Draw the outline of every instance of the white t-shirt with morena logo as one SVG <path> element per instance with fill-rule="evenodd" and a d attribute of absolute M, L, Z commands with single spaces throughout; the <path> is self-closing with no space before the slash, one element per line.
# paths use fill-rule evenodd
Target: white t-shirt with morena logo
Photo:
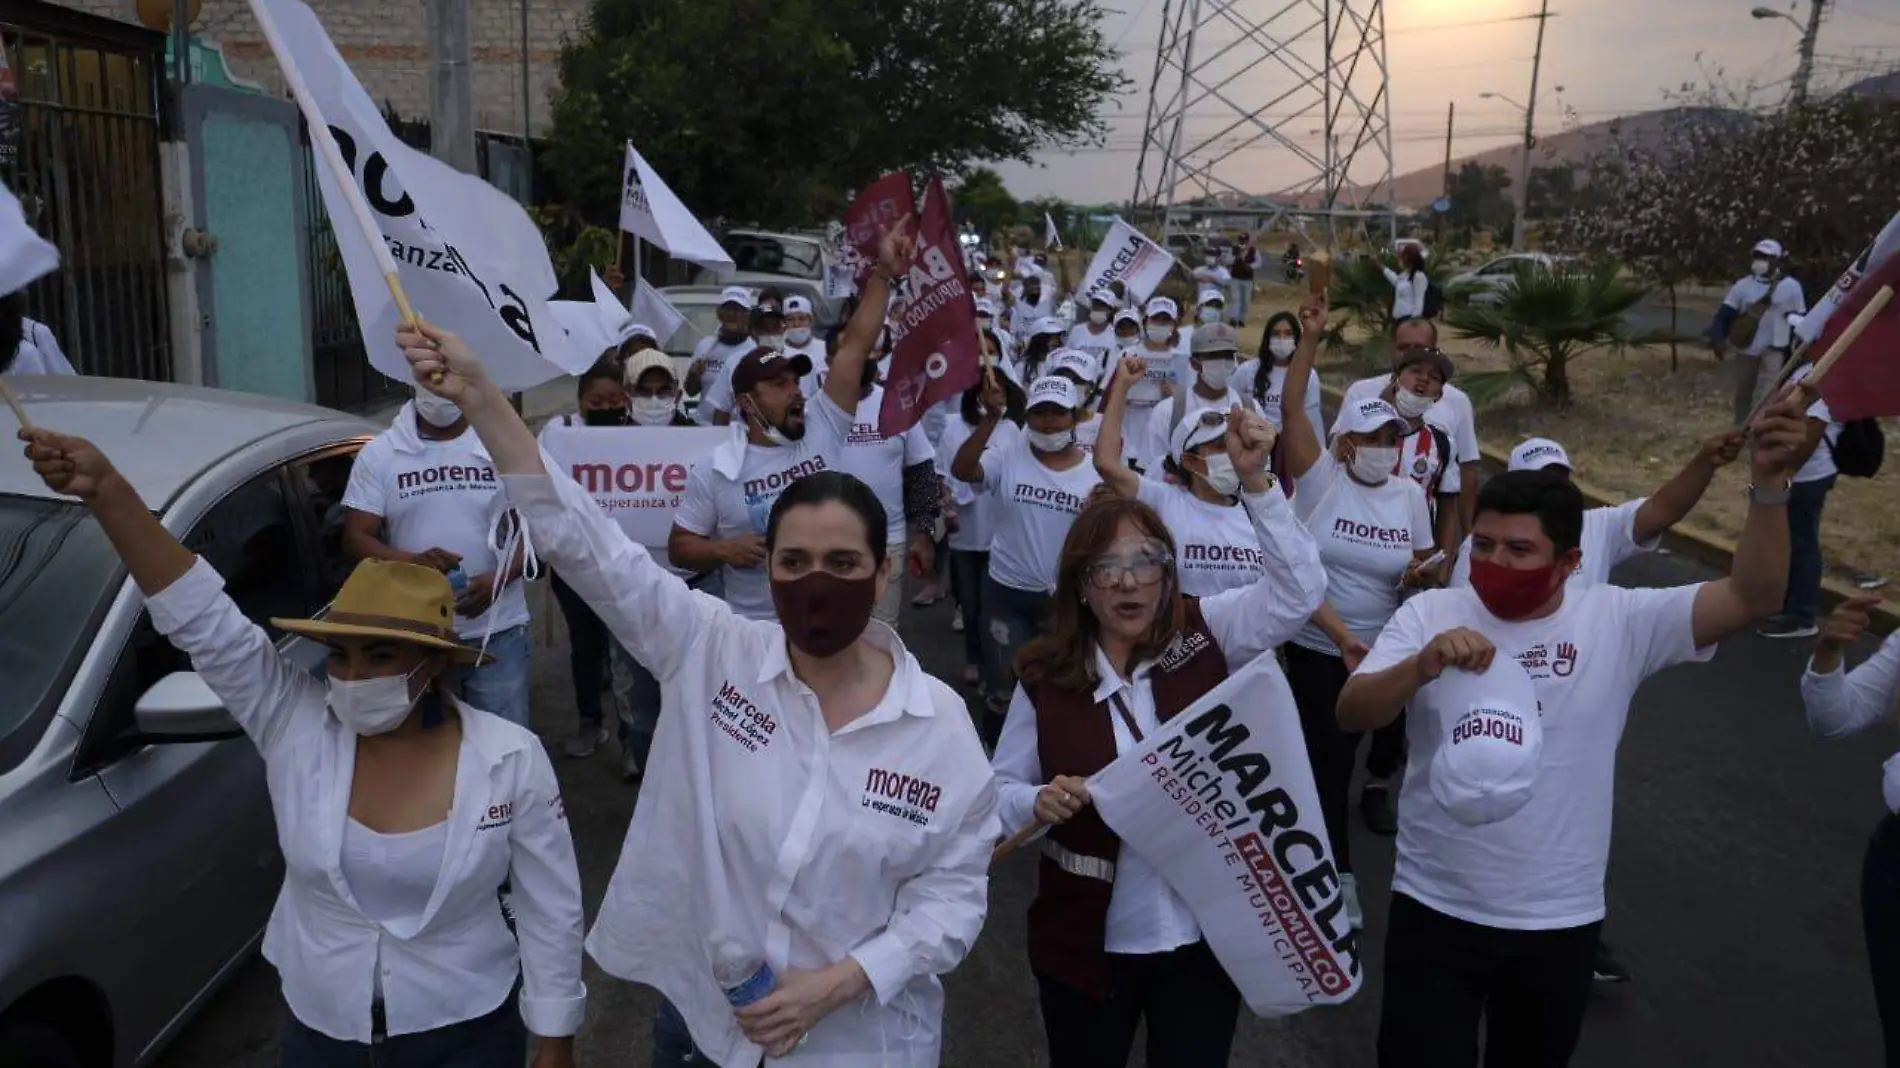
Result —
<path fill-rule="evenodd" d="M 390 429 L 378 435 L 357 455 L 342 503 L 345 508 L 382 518 L 385 544 L 404 552 L 421 552 L 437 547 L 460 555 L 462 570 L 471 578 L 497 570 L 497 555 L 489 543 L 490 526 L 497 508 L 500 485 L 490 454 L 471 428 L 451 440 L 427 440 L 418 435 L 413 401 L 399 411 Z M 528 623 L 530 616 L 520 578 L 508 584 L 492 607 L 479 616 L 455 616 L 457 633 L 466 641 L 479 641 L 492 628 L 497 632 Z"/>
<path fill-rule="evenodd" d="M 1647 677 L 1675 664 L 1711 659 L 1715 647 L 1695 648 L 1692 610 L 1700 585 L 1645 590 L 1570 582 L 1558 612 L 1545 619 L 1512 623 L 1491 616 L 1472 590 L 1431 590 L 1407 600 L 1385 628 L 1358 672 L 1365 675 L 1390 668 L 1420 651 L 1438 635 L 1461 626 L 1477 630 L 1531 674 L 1543 728 L 1542 770 L 1530 802 L 1499 822 L 1472 827 L 1445 813 L 1431 793 L 1430 774 L 1450 710 L 1433 707 L 1430 687 L 1412 701 L 1406 721 L 1410 757 L 1398 804 L 1399 828 L 1394 889 L 1445 915 L 1484 926 L 1518 930 L 1552 930 L 1583 926 L 1605 917 L 1603 889 L 1611 838 L 1616 754 L 1634 692 Z"/>
<path fill-rule="evenodd" d="M 1660 543 L 1660 533 L 1644 543 L 1635 540 L 1635 519 L 1647 498 L 1641 498 L 1621 504 L 1584 510 L 1580 540 L 1581 558 L 1577 572 L 1568 579 L 1572 587 L 1608 583 L 1613 569 L 1629 559 L 1656 549 Z M 1472 540 L 1467 535 L 1448 585 L 1456 588 L 1470 587 Z"/>
<path fill-rule="evenodd" d="M 1156 509 L 1175 540 L 1177 574 L 1182 594 L 1202 598 L 1256 583 L 1263 573 L 1265 562 L 1251 518 L 1239 503 L 1213 504 L 1200 499 L 1186 488 L 1143 476 L 1139 481 L 1138 499 Z"/>
<path fill-rule="evenodd" d="M 730 381 L 738 360 L 758 346 L 756 341 L 749 336 L 737 343 L 727 344 L 715 335 L 701 339 L 696 345 L 693 355 L 693 361 L 704 361 L 701 380 L 701 397 L 693 417 L 701 425 L 714 425 L 713 414 L 719 411 L 730 411 L 735 404 Z"/>
<path fill-rule="evenodd" d="M 885 393 L 882 387 L 874 387 L 870 394 L 861 400 L 847 434 L 838 469 L 855 476 L 870 486 L 886 513 L 886 546 L 905 544 L 907 528 L 904 510 L 903 469 L 915 464 L 933 462 L 935 454 L 920 423 L 893 437 L 883 437 L 878 428 Z"/>
<path fill-rule="evenodd" d="M 1298 482 L 1292 502 L 1296 514 L 1317 541 L 1327 574 L 1327 598 L 1353 636 L 1371 645 L 1400 603 L 1399 583 L 1417 551 L 1428 551 L 1434 546 L 1431 518 L 1423 490 L 1410 479 L 1392 477 L 1376 488 L 1353 481 L 1329 451 Z M 1340 651 L 1317 625 L 1310 621 L 1292 642 L 1313 651 L 1336 655 Z"/>
<path fill-rule="evenodd" d="M 851 419 L 826 395 L 821 393 L 805 403 L 805 435 L 787 446 L 759 446 L 748 443 L 742 425 L 732 424 L 733 438 L 716 449 L 711 461 L 694 466 L 673 523 L 682 530 L 708 538 L 723 539 L 751 533 L 765 534 L 772 505 L 788 486 L 801 477 L 838 468 Z M 770 596 L 767 568 L 763 565 L 749 568 L 721 567 L 726 602 L 735 612 L 754 620 L 776 620 L 776 611 Z"/>
<path fill-rule="evenodd" d="M 1001 585 L 1026 592 L 1049 593 L 1055 589 L 1061 547 L 1074 520 L 1102 478 L 1086 457 L 1067 471 L 1055 471 L 1041 463 L 1025 437 L 1018 437 L 1007 446 L 986 451 L 982 462 L 984 477 L 980 489 L 991 497 L 991 514 L 995 524 L 991 547 L 990 576 Z"/>

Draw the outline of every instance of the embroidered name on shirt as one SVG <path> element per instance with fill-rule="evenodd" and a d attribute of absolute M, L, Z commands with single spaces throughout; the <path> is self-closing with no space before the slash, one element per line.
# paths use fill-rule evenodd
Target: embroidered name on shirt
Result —
<path fill-rule="evenodd" d="M 758 478 L 747 480 L 743 486 L 743 492 L 749 498 L 763 493 L 779 491 L 798 479 L 828 470 L 823 457 L 813 457 L 784 470 Z"/>
<path fill-rule="evenodd" d="M 511 824 L 513 819 L 513 804 L 511 802 L 491 806 L 486 810 L 482 822 L 478 824 L 477 831 L 496 829 Z"/>
<path fill-rule="evenodd" d="M 1335 519 L 1333 533 L 1342 539 L 1372 545 L 1411 545 L 1412 532 L 1406 528 L 1388 528 L 1357 522 L 1345 517 Z"/>
<path fill-rule="evenodd" d="M 874 768 L 868 771 L 861 806 L 900 818 L 921 826 L 927 826 L 941 799 L 942 788 L 926 780 L 897 772 Z"/>
<path fill-rule="evenodd" d="M 448 488 L 469 483 L 482 483 L 493 485 L 496 481 L 493 466 L 463 465 L 440 465 L 435 467 L 411 471 L 405 471 L 397 473 L 397 487 L 398 491 L 436 487 Z"/>
<path fill-rule="evenodd" d="M 776 732 L 778 724 L 774 717 L 760 708 L 730 682 L 723 682 L 711 703 L 710 718 L 716 728 L 750 752 L 757 752 L 768 744 Z"/>
<path fill-rule="evenodd" d="M 1018 503 L 1031 504 L 1051 510 L 1072 514 L 1079 513 L 1084 503 L 1083 498 L 1067 491 L 1042 487 L 1024 483 L 1017 483 L 1014 488 L 1013 498 Z"/>
<path fill-rule="evenodd" d="M 1162 671 L 1173 671 L 1184 663 L 1208 649 L 1211 645 L 1206 636 L 1196 631 L 1177 635 L 1159 660 L 1158 669 Z"/>

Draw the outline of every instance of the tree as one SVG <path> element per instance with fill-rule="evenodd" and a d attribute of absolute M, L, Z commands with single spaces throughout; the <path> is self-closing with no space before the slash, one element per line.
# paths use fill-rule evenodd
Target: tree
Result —
<path fill-rule="evenodd" d="M 1626 315 L 1647 296 L 1647 288 L 1625 281 L 1617 264 L 1605 263 L 1590 267 L 1561 263 L 1554 267 L 1530 263 L 1518 269 L 1514 282 L 1498 291 L 1498 301 L 1447 306 L 1445 322 L 1459 338 L 1504 348 L 1512 367 L 1506 371 L 1464 375 L 1459 383 L 1479 404 L 1502 395 L 1519 384 L 1528 385 L 1545 405 L 1568 408 L 1573 398 L 1569 372 L 1571 361 L 1595 349 L 1620 349 L 1636 340 L 1627 332 Z"/>
<path fill-rule="evenodd" d="M 890 169 L 960 173 L 978 161 L 1028 160 L 1034 151 L 1099 142 L 1107 128 L 1095 115 L 1103 101 L 1127 83 L 1099 27 L 1104 13 L 1095 0 L 909 0 L 901 4 L 849 5 L 817 0 L 596 0 L 581 36 L 563 49 L 546 159 L 566 199 L 590 219 L 609 220 L 618 205 L 623 140 L 631 137 L 651 164 L 698 215 L 791 226 L 833 218 L 855 190 Z"/>
<path fill-rule="evenodd" d="M 1001 178 L 994 170 L 979 167 L 971 171 L 962 182 L 950 190 L 953 212 L 957 223 L 973 225 L 987 239 L 1004 228 L 1016 225 L 1021 214 L 1021 205 L 1008 191 Z"/>
<path fill-rule="evenodd" d="M 1580 194 L 1577 187 L 1575 167 L 1570 164 L 1565 163 L 1547 167 L 1533 167 L 1529 177 L 1527 214 L 1532 218 L 1547 219 L 1559 216 L 1577 206 Z"/>
<path fill-rule="evenodd" d="M 1484 166 L 1468 160 L 1453 175 L 1449 191 L 1450 209 L 1446 214 L 1446 223 L 1467 241 L 1480 229 L 1494 230 L 1511 224 L 1514 213 L 1514 206 L 1508 193 L 1513 183 L 1509 173 L 1501 166 Z"/>

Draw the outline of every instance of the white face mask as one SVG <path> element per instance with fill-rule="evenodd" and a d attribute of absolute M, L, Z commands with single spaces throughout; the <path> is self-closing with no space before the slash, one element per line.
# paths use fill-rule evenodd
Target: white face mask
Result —
<path fill-rule="evenodd" d="M 385 734 L 397 728 L 407 719 L 418 698 L 410 695 L 409 681 L 424 665 L 419 665 L 406 675 L 356 680 L 341 680 L 333 678 L 328 680 L 327 705 L 344 726 L 362 737 Z"/>
<path fill-rule="evenodd" d="M 418 415 L 433 427 L 446 428 L 452 426 L 462 418 L 462 412 L 456 404 L 427 390 L 417 390 L 414 403 Z"/>
<path fill-rule="evenodd" d="M 791 344 L 801 346 L 808 344 L 812 337 L 812 330 L 808 328 L 792 328 L 786 332 L 785 337 Z"/>
<path fill-rule="evenodd" d="M 631 399 L 629 406 L 630 416 L 634 424 L 648 427 L 665 426 L 671 423 L 675 410 L 674 398 L 663 397 L 636 397 Z"/>
<path fill-rule="evenodd" d="M 1772 266 L 1769 260 L 1758 258 L 1752 261 L 1751 266 L 1751 270 L 1753 275 L 1758 278 L 1765 277 L 1769 274 Z"/>
<path fill-rule="evenodd" d="M 1199 373 L 1200 380 L 1213 390 L 1222 390 L 1227 387 L 1235 367 L 1234 360 L 1211 360 L 1203 363 Z"/>
<path fill-rule="evenodd" d="M 1356 448 L 1350 469 L 1353 476 L 1361 482 L 1375 485 L 1384 483 L 1389 478 L 1399 459 L 1399 448 L 1389 446 L 1385 447 L 1361 445 Z"/>
<path fill-rule="evenodd" d="M 1204 306 L 1199 311 L 1199 322 L 1211 325 L 1220 322 L 1222 309 L 1216 306 Z"/>
<path fill-rule="evenodd" d="M 1075 431 L 1071 429 L 1063 431 L 1050 433 L 1031 430 L 1025 432 L 1025 438 L 1032 449 L 1042 453 L 1057 453 L 1067 450 L 1075 441 Z"/>
<path fill-rule="evenodd" d="M 1207 471 L 1201 478 L 1211 490 L 1224 496 L 1235 496 L 1240 489 L 1241 479 L 1229 455 L 1222 452 L 1215 452 L 1202 456 Z"/>
<path fill-rule="evenodd" d="M 1109 321 L 1111 315 L 1108 311 L 1100 309 L 1092 309 L 1089 313 L 1088 317 L 1091 324 L 1098 326 L 1106 325 Z"/>
<path fill-rule="evenodd" d="M 1394 406 L 1401 415 L 1408 419 L 1419 419 L 1437 403 L 1434 398 L 1402 389 L 1395 390 Z"/>
<path fill-rule="evenodd" d="M 759 334 L 754 338 L 760 346 L 776 351 L 782 351 L 786 340 L 786 334 Z"/>
<path fill-rule="evenodd" d="M 1155 343 L 1165 343 L 1173 336 L 1174 330 L 1172 325 L 1150 324 L 1145 327 L 1145 335 L 1148 340 Z"/>
<path fill-rule="evenodd" d="M 1296 350 L 1297 342 L 1291 337 L 1271 337 L 1268 342 L 1268 351 L 1274 358 L 1284 360 L 1290 358 Z"/>

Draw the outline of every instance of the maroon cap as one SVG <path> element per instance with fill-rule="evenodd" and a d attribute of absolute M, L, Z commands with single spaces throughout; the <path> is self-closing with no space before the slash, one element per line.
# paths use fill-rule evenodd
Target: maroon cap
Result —
<path fill-rule="evenodd" d="M 760 345 L 744 356 L 735 367 L 731 379 L 734 396 L 750 393 L 761 383 L 787 373 L 801 377 L 812 372 L 812 363 L 809 357 L 801 353 L 789 354 Z"/>

